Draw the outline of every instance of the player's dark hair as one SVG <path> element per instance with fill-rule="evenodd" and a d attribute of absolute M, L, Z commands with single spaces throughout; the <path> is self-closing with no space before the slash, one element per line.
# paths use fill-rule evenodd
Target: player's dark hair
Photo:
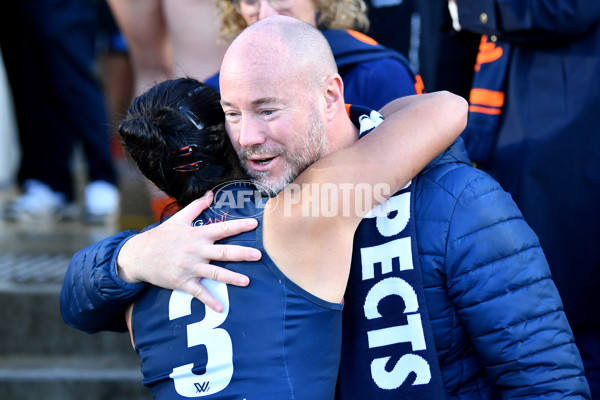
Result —
<path fill-rule="evenodd" d="M 161 190 L 176 200 L 177 206 L 183 207 L 220 184 L 244 176 L 237 157 L 224 128 L 224 114 L 220 105 L 220 95 L 215 89 L 192 78 L 181 78 L 161 82 L 134 100 L 119 128 L 123 146 L 131 156 L 142 173 Z"/>

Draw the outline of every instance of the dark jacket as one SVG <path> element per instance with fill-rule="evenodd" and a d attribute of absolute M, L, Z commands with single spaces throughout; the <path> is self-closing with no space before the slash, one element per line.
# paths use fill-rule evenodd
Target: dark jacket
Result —
<path fill-rule="evenodd" d="M 545 393 L 550 398 L 590 398 L 579 354 L 546 261 L 536 236 L 527 224 L 509 194 L 503 191 L 498 183 L 483 172 L 472 167 L 460 138 L 417 177 L 415 216 L 419 257 L 423 274 L 425 293 L 444 382 L 451 399 L 499 399 L 500 388 L 506 397 L 538 398 Z M 61 294 L 61 311 L 66 322 L 73 327 L 89 332 L 104 330 L 126 331 L 123 309 L 145 288 L 145 284 L 124 284 L 116 275 L 116 250 L 136 231 L 128 231 L 113 236 L 80 251 L 74 256 L 66 276 Z"/>
<path fill-rule="evenodd" d="M 452 399 L 496 399 L 502 393 L 503 398 L 554 398 L 590 398 L 581 360 L 546 260 L 537 237 L 523 218 L 517 206 L 497 182 L 484 172 L 472 167 L 460 138 L 452 146 L 429 165 L 418 177 L 415 204 L 418 249 L 422 268 L 425 293 L 440 365 L 447 391 Z"/>
<path fill-rule="evenodd" d="M 464 30 L 487 35 L 487 42 L 482 45 L 473 87 L 481 96 L 472 96 L 472 109 L 465 137 L 470 156 L 495 178 L 509 192 L 540 239 L 573 329 L 600 329 L 600 321 L 589 312 L 600 307 L 600 254 L 597 250 L 600 227 L 600 3 L 596 0 L 567 1 L 459 0 L 458 4 L 459 22 Z"/>

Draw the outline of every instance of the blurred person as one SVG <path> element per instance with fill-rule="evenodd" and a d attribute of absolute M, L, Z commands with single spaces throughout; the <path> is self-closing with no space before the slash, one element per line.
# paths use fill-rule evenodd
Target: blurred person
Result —
<path fill-rule="evenodd" d="M 461 399 L 494 399 L 502 397 L 591 398 L 581 360 L 537 236 L 529 227 L 511 198 L 488 174 L 472 167 L 460 138 L 420 172 L 407 189 L 391 197 L 392 213 L 363 219 L 354 236 L 352 266 L 344 298 L 342 352 L 337 398 L 393 397 L 410 390 L 417 396 L 422 383 L 432 383 L 417 371 L 402 369 L 406 355 L 411 369 L 423 364 L 418 351 L 434 348 L 417 340 L 419 330 L 426 336 L 431 325 L 446 396 Z M 212 260 L 250 260 L 258 256 L 251 249 L 211 243 L 243 229 L 242 224 L 190 226 L 191 221 L 177 215 L 146 232 L 125 231 L 81 250 L 71 261 L 61 292 L 61 312 L 67 324 L 91 333 L 101 330 L 125 331 L 124 309 L 147 289 L 146 281 L 161 287 L 184 290 L 218 312 L 224 308 L 203 286 L 200 277 L 207 277 L 233 285 L 248 285 L 248 278 L 208 262 Z M 227 131 L 248 172 L 258 184 L 282 188 L 302 170 L 268 149 L 278 142 L 291 150 L 300 131 L 277 125 L 277 115 L 285 110 L 252 97 L 252 82 L 262 96 L 259 76 L 266 77 L 285 64 L 262 59 L 262 53 L 273 57 L 269 41 L 276 37 L 276 31 L 258 39 L 250 34 L 238 47 L 243 50 L 235 62 L 222 66 L 222 103 L 229 123 L 244 122 Z M 407 276 L 418 280 L 422 276 L 426 305 L 415 295 L 402 282 Z M 379 156 L 366 156 L 369 163 Z"/>
<path fill-rule="evenodd" d="M 214 22 L 214 8 L 210 0 L 178 0 L 174 1 L 158 0 L 106 0 L 125 39 L 134 78 L 133 97 L 139 95 L 157 83 L 170 78 L 189 76 L 202 80 L 213 74 L 219 67 L 225 47 L 217 41 L 217 28 Z M 150 203 L 154 219 L 158 221 L 165 205 L 173 201 L 149 182 Z"/>
<path fill-rule="evenodd" d="M 225 47 L 217 42 L 217 28 L 214 23 L 214 9 L 210 0 L 180 0 L 176 1 L 154 0 L 106 0 L 119 27 L 125 38 L 132 65 L 135 83 L 134 98 L 159 82 L 175 77 L 190 76 L 202 80 L 213 74 L 218 69 Z"/>
<path fill-rule="evenodd" d="M 600 323 L 593 312 L 600 304 L 600 255 L 597 250 L 597 240 L 600 236 L 600 80 L 600 3 L 595 0 L 574 1 L 564 0 L 550 2 L 534 0 L 528 2 L 491 0 L 481 1 L 460 0 L 451 4 L 456 29 L 482 35 L 470 100 L 469 123 L 464 135 L 471 156 L 478 165 L 495 177 L 512 196 L 539 237 L 580 349 L 594 398 L 600 398 Z"/>
<path fill-rule="evenodd" d="M 95 223 L 114 219 L 118 215 L 120 196 L 117 186 L 117 176 L 109 149 L 108 122 L 103 94 L 94 71 L 95 51 L 94 43 L 95 17 L 91 3 L 85 0 L 25 0 L 6 4 L 2 24 L 2 50 L 14 98 L 22 155 L 17 179 L 24 193 L 4 206 L 3 217 L 10 220 L 24 220 L 44 218 L 74 218 L 78 213 L 72 167 L 71 163 L 76 145 L 81 145 L 86 163 L 88 177 L 84 195 L 83 216 L 85 221 Z"/>
<path fill-rule="evenodd" d="M 108 113 L 112 132 L 116 132 L 120 121 L 130 105 L 133 94 L 133 74 L 126 41 L 116 22 L 112 13 L 106 1 L 95 1 L 95 10 L 97 22 L 96 39 L 97 64 L 102 80 L 102 86 L 105 94 Z M 111 150 L 114 157 L 122 157 L 123 153 L 120 147 L 119 135 L 111 135 Z"/>
<path fill-rule="evenodd" d="M 132 340 L 141 359 L 145 385 L 152 389 L 155 399 L 178 398 L 200 392 L 215 398 L 229 398 L 234 395 L 284 399 L 289 398 L 333 399 L 340 358 L 342 299 L 349 271 L 354 230 L 370 207 L 357 208 L 357 212 L 343 213 L 344 206 L 354 210 L 360 185 L 386 185 L 388 196 L 400 189 L 420 170 L 460 134 L 466 122 L 466 102 L 457 102 L 449 92 L 414 97 L 401 103 L 386 105 L 387 117 L 366 139 L 350 145 L 358 136 L 358 131 L 348 116 L 340 89 L 342 85 L 327 43 L 302 24 L 299 28 L 285 27 L 294 40 L 313 41 L 315 52 L 298 54 L 304 62 L 291 64 L 295 70 L 284 72 L 302 78 L 288 88 L 288 94 L 303 99 L 285 119 L 290 121 L 317 111 L 319 117 L 331 115 L 313 135 L 324 135 L 333 128 L 344 141 L 329 144 L 332 150 L 340 149 L 310 166 L 283 192 L 257 205 L 254 201 L 231 204 L 227 199 L 244 195 L 254 197 L 256 189 L 240 181 L 246 177 L 225 130 L 225 118 L 217 91 L 190 78 L 162 82 L 135 100 L 119 129 L 124 145 L 146 177 L 184 206 L 204 195 L 208 189 L 225 184 L 214 196 L 216 205 L 199 216 L 192 211 L 193 224 L 258 215 L 259 229 L 223 242 L 251 245 L 265 251 L 261 260 L 251 264 L 227 263 L 228 268 L 249 273 L 251 284 L 243 289 L 205 281 L 215 295 L 222 296 L 226 309 L 220 314 L 196 308 L 191 295 L 152 286 L 136 301 L 127 316 Z M 313 188 L 335 185 L 349 185 L 349 200 L 327 204 L 338 211 L 333 215 L 304 215 L 302 206 L 294 206 L 291 202 L 306 201 L 311 194 L 299 188 L 309 184 Z M 382 143 L 396 150 L 374 163 L 364 163 L 364 153 L 378 151 Z M 387 196 L 372 190 L 363 200 L 369 203 L 383 201 Z M 213 329 L 194 332 L 192 326 L 209 325 L 218 328 L 219 334 Z M 369 127 L 382 121 L 378 116 L 365 117 Z M 334 95 L 333 103 L 323 103 L 320 96 Z M 199 367 L 206 364 L 206 371 L 194 371 L 188 361 Z M 263 86 L 278 85 L 277 79 L 266 79 Z M 174 326 L 188 323 L 191 330 L 177 330 Z M 315 248 L 314 242 L 328 241 L 329 245 Z M 324 69 L 313 69 L 312 65 L 326 65 Z M 185 336 L 190 342 L 201 341 L 196 345 L 187 345 Z M 290 101 L 283 94 L 280 101 Z"/>

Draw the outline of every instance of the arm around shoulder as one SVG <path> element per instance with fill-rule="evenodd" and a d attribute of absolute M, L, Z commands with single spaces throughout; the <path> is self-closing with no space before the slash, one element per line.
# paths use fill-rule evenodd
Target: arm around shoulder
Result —
<path fill-rule="evenodd" d="M 389 103 L 379 111 L 385 119 L 380 126 L 379 136 L 370 134 L 360 141 L 369 140 L 375 141 L 375 145 L 369 148 L 372 152 L 373 159 L 377 159 L 377 153 L 381 154 L 381 149 L 393 150 L 387 152 L 391 157 L 395 157 L 396 161 L 390 161 L 391 170 L 397 172 L 405 171 L 411 173 L 405 177 L 407 183 L 418 172 L 456 140 L 466 126 L 468 115 L 468 102 L 463 98 L 447 91 L 439 91 L 430 93 L 410 96 L 397 99 Z M 383 132 L 384 127 L 390 132 Z M 412 163 L 412 168 L 405 168 Z"/>
<path fill-rule="evenodd" d="M 146 287 L 145 283 L 134 284 L 125 282 L 118 278 L 116 268 L 116 256 L 124 243 L 138 232 L 131 230 L 119 233 L 89 246 L 81 250 L 74 255 L 67 270 L 60 294 L 60 306 L 63 319 L 68 325 L 86 332 L 91 333 L 107 330 L 121 332 L 126 331 L 123 311 Z"/>
<path fill-rule="evenodd" d="M 367 212 L 403 187 L 423 168 L 455 140 L 463 130 L 466 123 L 467 105 L 464 99 L 447 91 L 403 98 L 385 107 L 387 118 L 371 132 L 356 142 L 319 160 L 308 168 L 279 195 L 281 202 L 290 207 L 277 207 L 264 216 L 264 243 L 270 255 L 288 277 L 305 289 L 322 298 L 331 301 L 339 301 L 345 289 L 345 281 L 339 278 L 347 275 L 354 231 Z M 337 199 L 315 213 L 314 198 L 324 200 Z M 352 126 L 346 115 L 335 122 Z M 322 251 L 322 243 L 330 242 L 328 248 Z M 320 215 L 325 207 L 329 216 Z M 314 204 L 311 210 L 304 207 L 310 203 Z M 295 198 L 292 205 L 288 198 Z"/>

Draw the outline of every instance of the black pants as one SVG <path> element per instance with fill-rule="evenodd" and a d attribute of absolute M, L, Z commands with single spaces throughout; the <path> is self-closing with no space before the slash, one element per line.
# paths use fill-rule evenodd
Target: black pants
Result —
<path fill-rule="evenodd" d="M 90 181 L 103 180 L 115 184 L 117 180 L 109 145 L 109 123 L 103 93 L 94 72 L 95 52 L 94 38 L 96 30 L 93 3 L 89 0 L 20 0 L 3 4 L 0 32 L 2 51 L 15 102 L 22 156 L 18 178 L 20 183 L 27 179 L 37 179 L 49 185 L 52 189 L 64 193 L 71 201 L 74 196 L 71 162 L 74 145 L 80 143 L 84 151 Z"/>

